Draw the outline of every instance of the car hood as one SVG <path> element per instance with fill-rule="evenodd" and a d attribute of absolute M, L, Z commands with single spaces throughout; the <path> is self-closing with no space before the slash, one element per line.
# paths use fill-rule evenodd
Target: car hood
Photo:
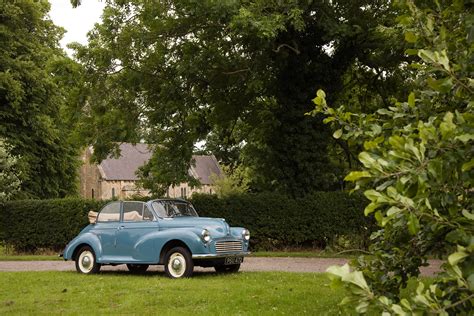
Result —
<path fill-rule="evenodd" d="M 185 216 L 181 217 L 167 218 L 159 222 L 162 229 L 181 228 L 193 228 L 201 230 L 206 229 L 210 232 L 212 237 L 222 237 L 230 235 L 230 228 L 224 219 L 218 218 L 194 217 L 190 217 Z"/>

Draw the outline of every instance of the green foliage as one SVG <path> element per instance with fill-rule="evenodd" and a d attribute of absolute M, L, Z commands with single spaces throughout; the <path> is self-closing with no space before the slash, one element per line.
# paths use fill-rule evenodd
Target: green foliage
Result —
<path fill-rule="evenodd" d="M 376 0 L 350 1 L 269 1 L 263 0 L 241 1 L 200 1 L 180 0 L 159 2 L 135 0 L 126 1 L 110 0 L 105 8 L 102 22 L 90 33 L 88 46 L 75 45 L 77 59 L 86 67 L 85 99 L 81 127 L 83 140 L 94 145 L 97 161 L 117 149 L 117 142 L 137 142 L 144 138 L 148 144 L 157 144 L 152 160 L 140 171 L 144 186 L 159 194 L 170 185 L 189 180 L 188 171 L 195 143 L 209 139 L 208 150 L 234 169 L 236 163 L 248 169 L 251 177 L 250 188 L 254 191 L 274 191 L 293 196 L 303 196 L 309 192 L 339 189 L 341 170 L 329 156 L 341 156 L 327 148 L 332 142 L 329 130 L 322 122 L 321 117 L 303 117 L 308 110 L 315 86 L 321 86 L 335 95 L 348 84 L 352 89 L 357 82 L 364 83 L 364 90 L 375 86 L 385 93 L 380 98 L 388 98 L 397 79 L 390 80 L 403 59 L 397 35 L 386 31 L 382 26 L 391 23 L 394 10 L 383 2 Z M 371 76 L 370 67 L 385 76 Z"/>
<path fill-rule="evenodd" d="M 302 199 L 293 199 L 276 194 L 241 194 L 220 198 L 214 195 L 193 195 L 191 200 L 201 217 L 225 218 L 231 225 L 249 228 L 252 235 L 252 244 L 255 248 L 268 249 L 287 246 L 312 245 L 323 247 L 341 235 L 356 235 L 366 239 L 370 233 L 372 225 L 360 212 L 366 204 L 363 197 L 340 192 L 320 192 Z M 55 199 L 51 200 L 26 200 L 8 201 L 1 205 L 0 220 L 0 240 L 20 251 L 33 251 L 39 248 L 52 248 L 60 250 L 88 224 L 87 214 L 90 210 L 97 211 L 107 202 L 101 201 L 74 199 Z"/>
<path fill-rule="evenodd" d="M 59 48 L 59 41 L 63 33 L 62 29 L 55 26 L 48 17 L 49 5 L 47 1 L 36 1 L 21 0 L 17 1 L 0 1 L 0 8 L 0 76 L 0 137 L 5 139 L 12 147 L 12 154 L 19 157 L 18 166 L 21 183 L 21 196 L 41 198 L 62 197 L 76 192 L 76 176 L 78 164 L 76 148 L 68 138 L 69 131 L 64 114 L 65 103 L 68 98 L 69 90 L 73 85 L 64 79 L 71 76 L 66 74 L 69 69 L 66 65 L 72 63 Z"/>
<path fill-rule="evenodd" d="M 472 4 L 458 1 L 416 6 L 413 1 L 396 1 L 407 13 L 397 19 L 404 30 L 406 40 L 414 46 L 406 52 L 419 58 L 410 65 L 418 71 L 414 79 L 415 89 L 408 97 L 406 102 L 397 102 L 389 108 L 366 114 L 347 112 L 344 106 L 336 109 L 327 106 L 325 93 L 319 90 L 314 101 L 316 105 L 315 113 L 325 113 L 326 122 L 332 124 L 335 130 L 334 137 L 357 140 L 365 148 L 359 155 L 363 170 L 351 172 L 345 179 L 355 183 L 357 188 L 366 188 L 365 195 L 370 202 L 365 209 L 365 214 L 374 216 L 381 229 L 372 236 L 374 242 L 371 247 L 374 257 L 360 258 L 355 264 L 356 271 L 350 272 L 349 267 L 333 268 L 329 271 L 336 283 L 343 284 L 353 295 L 344 300 L 343 304 L 355 304 L 357 312 L 377 311 L 385 314 L 410 315 L 434 314 L 449 315 L 469 315 L 474 307 L 474 225 L 472 188 L 474 180 L 473 159 L 474 119 L 472 98 L 474 90 L 472 75 L 474 70 L 472 60 L 474 50 L 473 25 L 474 17 Z M 447 256 L 441 277 L 427 287 L 421 281 L 408 298 L 400 298 L 400 291 L 406 287 L 408 279 L 419 275 L 419 267 L 425 264 L 429 253 Z"/>
<path fill-rule="evenodd" d="M 223 175 L 219 176 L 214 174 L 210 176 L 213 182 L 213 189 L 218 197 L 228 197 L 237 194 L 241 194 L 249 192 L 249 179 L 246 170 L 242 166 L 238 167 L 233 170 L 226 166 L 222 166 Z"/>
<path fill-rule="evenodd" d="M 201 216 L 224 218 L 230 225 L 246 227 L 251 231 L 251 241 L 254 248 L 267 249 L 307 245 L 313 245 L 323 248 L 341 235 L 357 235 L 367 238 L 373 225 L 358 212 L 364 208 L 365 203 L 362 197 L 341 192 L 320 192 L 298 199 L 294 199 L 273 193 L 253 194 L 237 194 L 222 198 L 212 195 L 193 195 L 192 202 Z"/>
<path fill-rule="evenodd" d="M 19 176 L 19 172 L 17 169 L 17 165 L 18 157 L 12 156 L 10 153 L 11 149 L 4 140 L 0 138 L 0 201 L 7 200 L 19 190 L 20 182 Z"/>
<path fill-rule="evenodd" d="M 34 251 L 40 248 L 46 248 L 58 250 L 62 250 L 69 241 L 73 238 L 89 223 L 87 215 L 90 210 L 97 211 L 107 202 L 102 201 L 86 200 L 75 198 L 69 198 L 67 199 L 39 200 L 22 200 L 8 201 L 1 204 L 0 219 L 0 240 L 18 251 Z"/>

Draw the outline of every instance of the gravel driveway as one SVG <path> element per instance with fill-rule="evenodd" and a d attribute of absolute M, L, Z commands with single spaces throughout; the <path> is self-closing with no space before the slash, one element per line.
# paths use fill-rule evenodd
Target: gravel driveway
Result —
<path fill-rule="evenodd" d="M 324 272 L 330 265 L 342 265 L 348 261 L 347 259 L 331 258 L 280 258 L 250 257 L 245 259 L 245 262 L 242 264 L 241 271 L 274 271 L 297 272 Z M 0 271 L 4 272 L 7 271 L 71 271 L 75 270 L 74 262 L 68 261 L 0 261 Z M 430 260 L 430 266 L 421 268 L 422 274 L 426 276 L 431 276 L 440 270 L 441 260 Z M 128 270 L 124 264 L 117 266 L 106 266 L 102 267 L 101 271 L 121 271 Z M 149 271 L 154 271 L 163 272 L 163 266 L 151 266 Z M 209 272 L 213 272 L 213 269 L 196 267 L 194 271 Z"/>

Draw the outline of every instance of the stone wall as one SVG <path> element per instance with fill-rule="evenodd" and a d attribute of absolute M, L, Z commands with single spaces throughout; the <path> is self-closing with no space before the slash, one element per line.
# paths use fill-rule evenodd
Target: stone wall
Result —
<path fill-rule="evenodd" d="M 98 166 L 90 163 L 91 153 L 90 149 L 86 149 L 81 157 L 82 163 L 79 171 L 80 179 L 80 193 L 82 197 L 87 198 L 92 198 L 101 199 L 102 194 L 101 189 L 101 175 Z"/>

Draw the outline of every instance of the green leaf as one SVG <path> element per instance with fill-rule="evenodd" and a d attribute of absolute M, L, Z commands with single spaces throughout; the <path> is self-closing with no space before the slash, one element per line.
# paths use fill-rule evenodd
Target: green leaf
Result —
<path fill-rule="evenodd" d="M 346 181 L 355 181 L 361 178 L 364 178 L 371 177 L 370 173 L 367 171 L 352 171 L 343 179 Z"/>
<path fill-rule="evenodd" d="M 462 259 L 466 258 L 469 254 L 463 251 L 459 251 L 452 254 L 448 257 L 448 262 L 453 266 L 457 265 Z"/>
<path fill-rule="evenodd" d="M 474 166 L 474 158 L 472 159 L 468 162 L 464 163 L 462 166 L 462 171 L 465 172 L 471 170 Z"/>
<path fill-rule="evenodd" d="M 463 216 L 469 219 L 470 220 L 474 220 L 474 214 L 470 213 L 467 209 L 463 209 L 462 212 Z"/>
<path fill-rule="evenodd" d="M 366 190 L 364 193 L 364 194 L 370 201 L 375 202 L 378 198 L 382 197 L 382 195 L 381 193 L 374 190 Z"/>
<path fill-rule="evenodd" d="M 322 89 L 318 89 L 316 95 L 321 98 L 324 99 L 326 98 L 326 94 L 325 93 Z"/>
<path fill-rule="evenodd" d="M 466 143 L 470 141 L 474 140 L 474 134 L 463 134 L 455 137 L 456 140 L 460 140 L 461 142 Z"/>
<path fill-rule="evenodd" d="M 323 122 L 325 124 L 329 123 L 336 120 L 336 118 L 334 117 L 328 117 L 324 119 Z"/>
<path fill-rule="evenodd" d="M 340 129 L 336 130 L 333 134 L 333 136 L 335 139 L 339 139 L 342 135 L 342 129 Z"/>
<path fill-rule="evenodd" d="M 447 138 L 450 134 L 456 127 L 456 126 L 453 122 L 453 117 L 454 117 L 453 113 L 449 112 L 447 112 L 444 117 L 443 120 L 443 121 L 440 125 L 440 131 L 442 135 L 443 138 Z"/>
<path fill-rule="evenodd" d="M 409 43 L 415 43 L 417 40 L 417 36 L 412 32 L 406 32 L 405 35 L 405 40 Z"/>
<path fill-rule="evenodd" d="M 415 93 L 413 92 L 411 92 L 408 97 L 408 103 L 410 107 L 415 107 Z"/>
<path fill-rule="evenodd" d="M 411 235 L 413 235 L 417 234 L 420 229 L 420 226 L 418 218 L 412 213 L 409 214 L 408 223 L 408 228 Z"/>

